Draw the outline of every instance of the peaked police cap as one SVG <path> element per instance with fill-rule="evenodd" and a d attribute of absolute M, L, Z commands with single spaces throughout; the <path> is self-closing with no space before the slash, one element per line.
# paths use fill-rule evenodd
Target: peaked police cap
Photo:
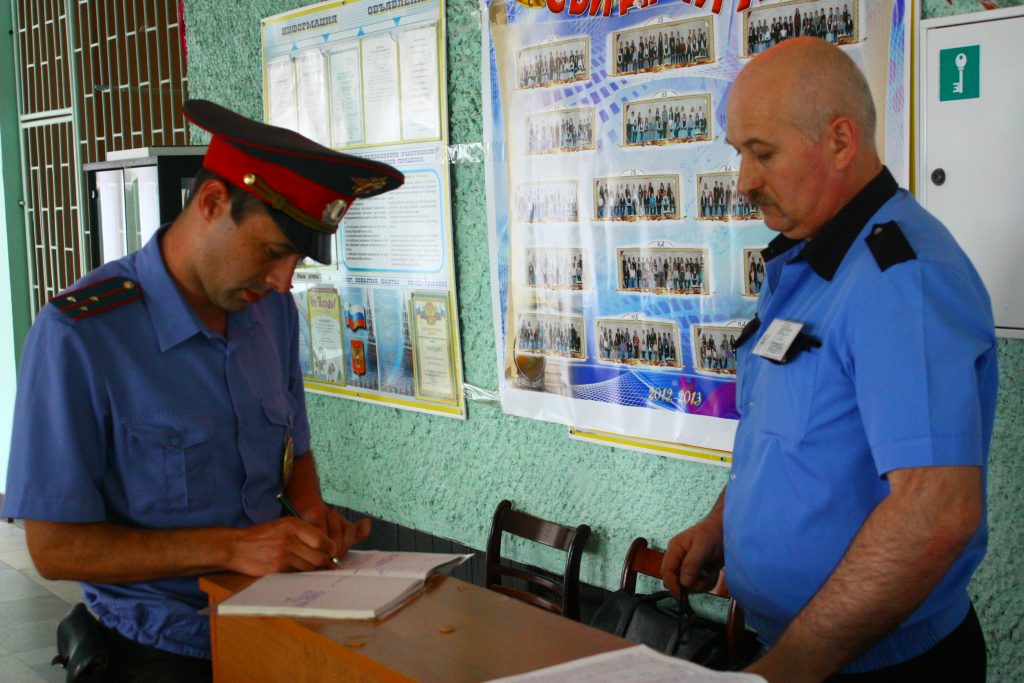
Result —
<path fill-rule="evenodd" d="M 183 111 L 190 122 L 210 132 L 212 136 L 203 163 L 204 167 L 234 185 L 266 202 L 277 225 L 297 250 L 321 263 L 331 263 L 331 245 L 340 221 L 356 199 L 370 197 L 399 187 L 404 181 L 404 174 L 389 165 L 331 150 L 293 131 L 251 120 L 205 99 L 184 102 Z"/>

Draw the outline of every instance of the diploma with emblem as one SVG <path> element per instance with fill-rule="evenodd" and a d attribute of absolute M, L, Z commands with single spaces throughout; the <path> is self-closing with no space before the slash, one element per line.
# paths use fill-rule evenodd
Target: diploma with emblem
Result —
<path fill-rule="evenodd" d="M 350 551 L 336 570 L 272 574 L 263 577 L 217 606 L 220 615 L 266 615 L 344 619 L 374 619 L 387 614 L 404 604 L 421 590 L 431 576 L 448 571 L 471 558 L 472 554 L 447 554 L 370 551 Z"/>
<path fill-rule="evenodd" d="M 429 399 L 455 401 L 455 375 L 451 345 L 452 341 L 448 294 L 432 294 L 416 293 L 411 296 L 410 309 L 416 396 Z"/>

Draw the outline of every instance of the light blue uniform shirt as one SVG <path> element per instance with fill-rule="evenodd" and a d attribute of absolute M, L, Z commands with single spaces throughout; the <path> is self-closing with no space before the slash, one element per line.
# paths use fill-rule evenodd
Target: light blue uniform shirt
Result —
<path fill-rule="evenodd" d="M 884 172 L 810 242 L 793 242 L 780 235 L 766 251 L 766 280 L 758 302 L 759 329 L 739 348 L 737 401 L 741 416 L 725 503 L 725 559 L 729 587 L 744 609 L 749 623 L 769 646 L 826 581 L 873 508 L 890 493 L 885 474 L 893 469 L 946 465 L 986 466 L 997 388 L 997 364 L 991 305 L 979 276 L 947 230 Z M 902 662 L 925 652 L 959 625 L 970 608 L 966 585 L 984 555 L 988 534 L 984 522 L 942 581 L 902 625 L 842 671 L 861 672 Z M 785 364 L 776 364 L 751 352 L 775 318 L 804 322 L 803 332 L 821 342 L 821 346 L 801 352 Z M 875 226 L 895 222 L 882 228 L 876 256 L 869 246 Z"/>
<path fill-rule="evenodd" d="M 291 433 L 298 455 L 309 450 L 309 433 L 298 354 L 297 313 L 292 296 L 273 293 L 257 304 L 229 315 L 226 339 L 201 325 L 168 275 L 160 251 L 160 233 L 140 251 L 90 272 L 74 289 L 112 277 L 133 279 L 143 289 L 140 300 L 74 321 L 51 304 L 44 307 L 28 336 L 20 370 L 4 516 L 63 522 L 105 522 L 155 529 L 221 526 L 244 527 L 277 519 L 283 512 L 275 497 L 282 487 L 282 454 L 286 433 Z M 82 583 L 85 600 L 104 624 L 137 641 L 189 656 L 210 657 L 208 617 L 196 613 L 207 604 L 194 576 L 120 585 Z"/>

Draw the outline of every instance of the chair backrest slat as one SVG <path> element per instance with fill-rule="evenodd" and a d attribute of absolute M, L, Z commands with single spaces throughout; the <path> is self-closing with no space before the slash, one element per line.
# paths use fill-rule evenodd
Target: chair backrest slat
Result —
<path fill-rule="evenodd" d="M 579 620 L 579 573 L 583 550 L 591 531 L 588 525 L 572 527 L 555 523 L 512 509 L 511 501 L 503 500 L 496 508 L 487 544 L 485 586 L 575 619 Z M 528 567 L 511 567 L 501 562 L 501 540 L 504 532 L 566 552 L 566 562 L 564 574 L 560 579 L 543 574 Z M 542 588 L 551 593 L 559 602 L 501 584 L 504 575 Z"/>

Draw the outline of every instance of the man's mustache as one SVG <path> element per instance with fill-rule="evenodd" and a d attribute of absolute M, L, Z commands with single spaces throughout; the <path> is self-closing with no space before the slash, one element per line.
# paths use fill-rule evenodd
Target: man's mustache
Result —
<path fill-rule="evenodd" d="M 759 207 L 764 206 L 773 206 L 774 202 L 766 198 L 764 194 L 758 191 L 753 191 L 744 195 L 748 203 Z"/>

